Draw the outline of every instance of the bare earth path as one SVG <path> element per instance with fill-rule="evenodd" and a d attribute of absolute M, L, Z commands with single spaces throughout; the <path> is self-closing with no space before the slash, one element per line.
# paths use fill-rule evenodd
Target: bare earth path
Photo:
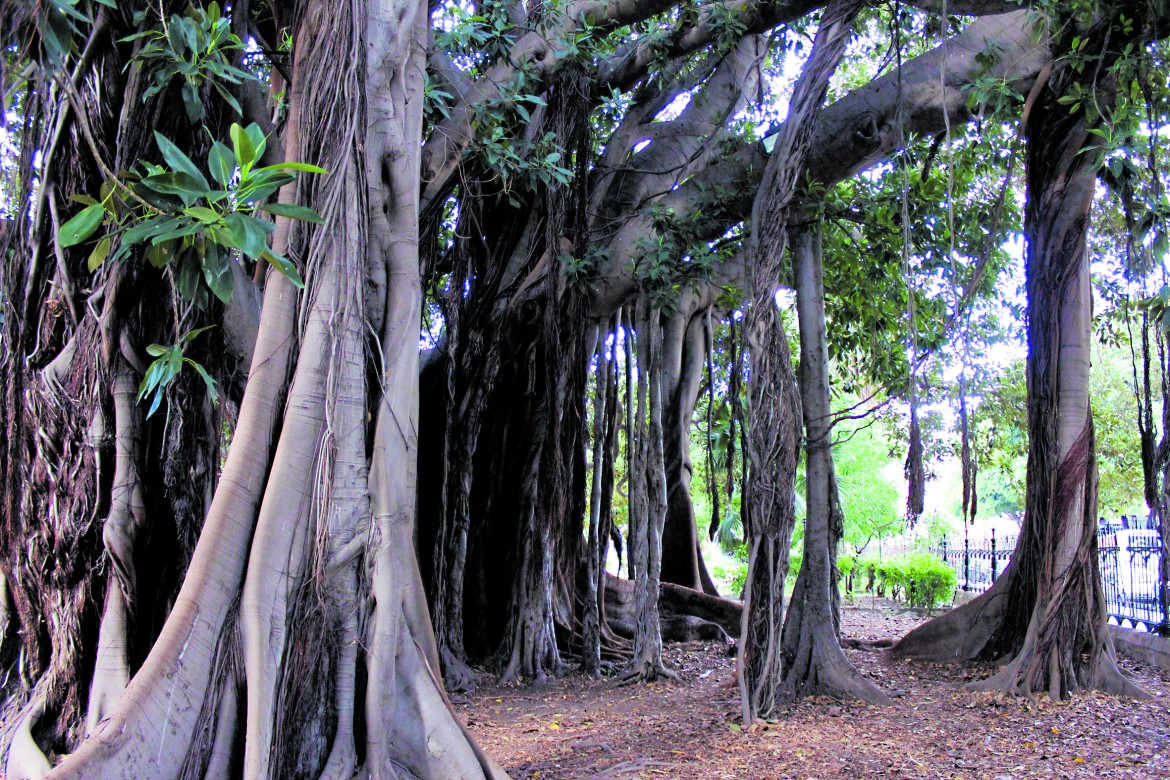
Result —
<path fill-rule="evenodd" d="M 847 651 L 852 661 L 896 699 L 896 707 L 884 709 L 830 701 L 807 701 L 789 708 L 772 722 L 741 730 L 733 659 L 719 643 L 667 645 L 667 660 L 683 681 L 620 688 L 572 674 L 541 689 L 499 686 L 489 681 L 456 707 L 481 746 L 517 780 L 689 778 L 694 780 L 847 778 L 861 780 L 1023 780 L 1027 778 L 1170 778 L 1170 675 L 1125 661 L 1125 669 L 1156 697 L 1152 702 L 1132 702 L 1092 693 L 1067 703 L 1030 702 L 994 694 L 968 692 L 954 683 L 990 674 L 990 669 L 968 669 L 887 660 L 883 652 Z M 915 616 L 865 608 L 844 612 L 845 635 L 868 639 L 900 636 L 923 620 Z"/>

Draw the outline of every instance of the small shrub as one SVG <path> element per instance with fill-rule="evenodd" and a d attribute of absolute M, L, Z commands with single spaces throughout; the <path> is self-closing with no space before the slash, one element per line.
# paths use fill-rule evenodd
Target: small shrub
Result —
<path fill-rule="evenodd" d="M 854 572 L 857 568 L 856 564 L 857 560 L 855 556 L 847 553 L 838 555 L 837 562 L 837 566 L 840 576 L 840 581 L 842 584 L 842 591 L 847 594 L 852 592 L 855 585 Z"/>
<path fill-rule="evenodd" d="M 889 592 L 890 598 L 902 598 L 912 607 L 920 607 L 931 609 L 949 600 L 953 593 L 956 581 L 954 570 L 931 554 L 923 552 L 910 552 L 893 559 L 874 564 L 879 587 Z"/>

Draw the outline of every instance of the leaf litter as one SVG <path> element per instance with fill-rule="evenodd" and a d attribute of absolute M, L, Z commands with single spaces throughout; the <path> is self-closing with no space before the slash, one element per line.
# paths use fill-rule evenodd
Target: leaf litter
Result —
<path fill-rule="evenodd" d="M 500 686 L 487 676 L 477 691 L 454 705 L 476 740 L 515 780 L 653 780 L 660 777 L 701 780 L 1029 780 L 1033 778 L 1170 778 L 1170 673 L 1122 657 L 1123 669 L 1155 697 L 1149 701 L 1129 701 L 1096 692 L 1066 702 L 1031 701 L 995 692 L 972 692 L 962 685 L 993 673 L 990 666 L 953 666 L 892 659 L 880 650 L 845 650 L 858 669 L 896 699 L 888 708 L 816 697 L 787 706 L 768 721 L 741 724 L 734 655 L 720 642 L 692 642 L 666 646 L 665 659 L 682 680 L 627 687 L 573 673 L 540 687 Z M 925 620 L 890 603 L 865 601 L 843 611 L 843 635 L 865 641 L 899 637 Z"/>

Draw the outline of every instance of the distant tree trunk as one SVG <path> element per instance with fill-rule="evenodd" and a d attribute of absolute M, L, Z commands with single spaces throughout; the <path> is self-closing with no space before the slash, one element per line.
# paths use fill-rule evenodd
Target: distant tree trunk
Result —
<path fill-rule="evenodd" d="M 690 453 L 692 420 L 700 389 L 705 352 L 703 318 L 692 314 L 693 304 L 680 304 L 677 310 L 670 313 L 664 341 L 666 371 L 664 376 L 666 402 L 664 425 L 664 449 L 668 490 L 668 509 L 663 535 L 662 581 L 672 583 L 718 595 L 708 573 L 699 548 L 698 527 L 691 495 L 693 465 Z"/>
<path fill-rule="evenodd" d="M 810 57 L 796 84 L 787 119 L 778 136 L 753 208 L 750 250 L 752 302 L 745 321 L 750 357 L 749 398 L 750 402 L 749 475 L 744 507 L 745 535 L 750 553 L 738 673 L 744 721 L 769 715 L 779 699 L 783 670 L 780 642 L 783 588 L 788 566 L 788 548 L 795 519 L 794 491 L 799 435 L 799 405 L 784 328 L 774 299 L 788 242 L 787 225 L 791 205 L 829 82 L 840 60 L 861 4 L 853 0 L 837 0 L 825 8 Z"/>
<path fill-rule="evenodd" d="M 1043 87 L 1025 120 L 1028 145 L 1025 219 L 1028 308 L 1028 405 L 1029 447 L 1025 517 L 1011 564 L 992 588 L 976 600 L 909 633 L 893 651 L 911 657 L 1006 660 L 1000 672 L 975 687 L 1030 694 L 1046 692 L 1055 701 L 1092 688 L 1131 697 L 1143 694 L 1116 667 L 1097 556 L 1097 475 L 1089 387 L 1092 296 L 1086 233 L 1099 163 L 1085 110 L 1072 112 L 1058 101 L 1078 75 L 1064 67 Z M 1111 85 L 1096 83 L 1097 100 L 1111 99 Z"/>

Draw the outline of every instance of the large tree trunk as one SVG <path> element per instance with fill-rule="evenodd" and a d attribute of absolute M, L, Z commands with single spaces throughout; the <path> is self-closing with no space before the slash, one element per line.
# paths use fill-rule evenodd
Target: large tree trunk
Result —
<path fill-rule="evenodd" d="M 769 715 L 777 703 L 783 672 L 780 636 L 783 608 L 783 584 L 788 570 L 788 549 L 795 520 L 794 492 L 799 436 L 799 405 L 787 339 L 774 299 L 788 242 L 787 225 L 790 208 L 831 76 L 839 62 L 861 4 L 850 0 L 839 0 L 826 7 L 811 54 L 796 85 L 786 121 L 779 134 L 753 209 L 751 246 L 752 278 L 752 301 L 745 323 L 750 353 L 750 403 L 749 472 L 744 514 L 746 537 L 750 553 L 738 671 L 744 722 Z"/>
<path fill-rule="evenodd" d="M 411 2 L 324 0 L 304 3 L 285 146 L 292 159 L 317 163 L 330 172 L 319 181 L 286 186 L 281 200 L 312 206 L 325 218 L 321 228 L 304 231 L 281 219 L 273 248 L 305 259 L 307 288 L 303 299 L 282 275 L 269 274 L 261 324 L 238 426 L 211 509 L 180 595 L 147 661 L 90 739 L 51 773 L 53 777 L 225 777 L 242 742 L 245 777 L 389 777 L 440 778 L 504 777 L 463 730 L 443 695 L 436 650 L 414 553 L 420 292 L 417 240 L 418 175 L 426 5 Z M 369 383 L 367 334 L 374 332 L 380 356 L 377 380 Z M 241 674 L 247 685 L 247 723 L 236 725 L 236 705 Z M 370 395 L 376 407 L 369 426 Z"/>
<path fill-rule="evenodd" d="M 1067 66 L 1057 71 L 1035 98 L 1025 129 L 1028 145 L 1025 219 L 1028 308 L 1028 402 L 1029 450 L 1025 518 L 1011 564 L 992 589 L 978 599 L 907 635 L 893 650 L 906 656 L 1007 661 L 999 673 L 976 687 L 1030 694 L 1046 692 L 1054 701 L 1091 688 L 1128 696 L 1142 693 L 1118 671 L 1109 630 L 1097 554 L 1097 477 L 1089 385 L 1092 294 L 1086 232 L 1099 163 L 1086 110 L 1072 112 L 1058 101 L 1079 76 Z M 1109 82 L 1095 84 L 1099 100 L 1113 92 Z M 1097 47 L 1109 36 L 1098 29 L 1095 37 L 1084 34 Z"/>

